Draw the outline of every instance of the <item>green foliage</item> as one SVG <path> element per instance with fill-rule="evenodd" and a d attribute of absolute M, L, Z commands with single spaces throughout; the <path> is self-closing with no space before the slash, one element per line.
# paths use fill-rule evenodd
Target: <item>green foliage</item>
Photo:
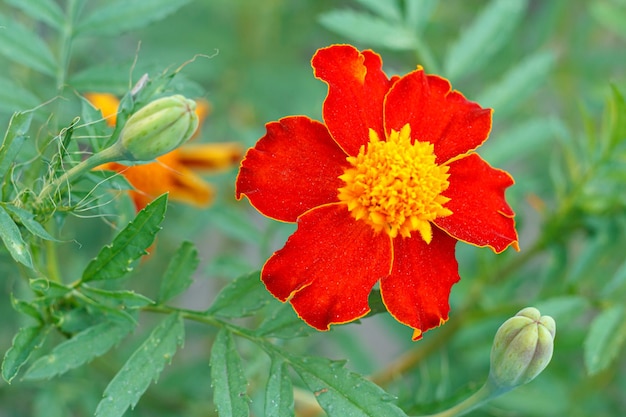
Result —
<path fill-rule="evenodd" d="M 210 363 L 211 367 L 211 376 L 214 394 L 214 402 L 221 417 L 232 417 L 248 415 L 249 413 L 247 390 L 247 382 L 243 372 L 241 361 L 234 342 L 232 334 L 228 330 L 222 329 L 217 335 L 211 351 Z"/>
<path fill-rule="evenodd" d="M 402 417 L 407 415 L 392 402 L 393 398 L 379 387 L 359 375 L 344 368 L 345 362 L 332 361 L 325 358 L 307 357 L 290 357 L 289 363 L 315 395 L 316 399 L 329 416 L 372 417 L 381 415 Z"/>
<path fill-rule="evenodd" d="M 176 351 L 178 346 L 183 344 L 184 336 L 184 326 L 181 316 L 177 314 L 172 314 L 164 319 L 152 332 L 144 342 L 131 356 L 105 389 L 103 398 L 98 405 L 95 415 L 99 417 L 108 417 L 123 416 L 128 407 L 134 407 L 151 382 L 156 380 L 166 364 L 170 362 Z"/>
<path fill-rule="evenodd" d="M 56 346 L 49 354 L 40 357 L 27 369 L 24 379 L 49 379 L 85 364 L 109 351 L 112 347 L 121 341 L 130 331 L 130 327 L 126 324 L 115 322 L 107 322 L 105 321 L 91 327 L 75 335 L 70 339 Z"/>
<path fill-rule="evenodd" d="M 160 229 L 160 225 L 165 216 L 167 195 L 162 195 L 137 214 L 136 218 L 127 225 L 116 237 L 110 246 L 105 246 L 100 252 L 97 257 L 90 262 L 83 273 L 81 281 L 85 282 L 118 278 L 131 271 L 131 263 L 146 253 L 146 249 L 151 245 L 156 234 Z"/>
<path fill-rule="evenodd" d="M 488 375 L 491 340 L 499 324 L 522 307 L 533 306 L 556 319 L 558 329 L 553 360 L 544 373 L 529 384 L 468 415 L 588 416 L 609 417 L 626 414 L 624 367 L 626 268 L 623 251 L 626 240 L 626 87 L 624 50 L 626 15 L 624 0 L 598 0 L 580 8 L 565 0 L 534 2 L 523 0 L 438 1 L 434 0 L 326 0 L 311 2 L 192 1 L 186 0 L 6 0 L 0 4 L 0 124 L 5 132 L 0 151 L 0 279 L 2 288 L 0 346 L 4 352 L 1 377 L 12 385 L 0 386 L 0 414 L 15 416 L 236 416 L 389 416 L 422 415 L 449 409 L 475 391 Z M 458 244 L 461 280 L 452 290 L 449 322 L 413 343 L 406 328 L 389 317 L 377 287 L 370 295 L 371 312 L 356 324 L 333 326 L 330 332 L 319 332 L 304 323 L 289 304 L 274 300 L 261 281 L 259 268 L 296 228 L 262 218 L 232 196 L 237 167 L 209 176 L 214 188 L 212 207 L 204 210 L 179 205 L 172 191 L 137 213 L 129 192 L 134 182 L 117 172 L 82 170 L 83 162 L 116 141 L 129 115 L 155 98 L 178 93 L 210 100 L 212 110 L 195 143 L 233 141 L 248 147 L 264 134 L 263 123 L 292 114 L 304 114 L 319 120 L 326 87 L 312 76 L 308 62 L 312 52 L 331 43 L 350 43 L 383 55 L 387 75 L 405 74 L 421 64 L 427 72 L 447 77 L 467 99 L 494 109 L 491 138 L 477 150 L 488 162 L 511 172 L 517 184 L 506 191 L 521 235 L 521 252 L 497 255 Z M 86 92 L 109 92 L 121 99 L 114 127 L 83 96 Z M 198 180 L 183 169 L 161 162 L 183 186 Z"/>
<path fill-rule="evenodd" d="M 585 364 L 588 372 L 593 375 L 607 368 L 615 359 L 623 344 L 626 339 L 625 315 L 624 306 L 620 305 L 616 305 L 603 311 L 595 317 L 591 325 L 585 340 Z"/>

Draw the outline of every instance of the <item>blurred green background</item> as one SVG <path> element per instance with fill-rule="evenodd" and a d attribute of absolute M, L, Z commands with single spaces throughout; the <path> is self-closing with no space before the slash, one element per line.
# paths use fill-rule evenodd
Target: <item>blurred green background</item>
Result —
<path fill-rule="evenodd" d="M 44 126 L 51 111 L 61 127 L 79 113 L 77 93 L 110 92 L 122 96 L 143 73 L 156 74 L 202 55 L 186 66 L 174 84 L 189 96 L 207 99 L 213 106 L 199 140 L 207 142 L 237 141 L 248 147 L 264 134 L 264 123 L 300 113 L 320 120 L 326 85 L 313 77 L 309 61 L 316 49 L 334 43 L 349 43 L 381 53 L 387 74 L 404 74 L 419 65 L 444 76 L 469 99 L 495 109 L 491 139 L 479 151 L 492 165 L 509 170 L 517 182 L 506 194 L 517 214 L 522 252 L 498 255 L 460 243 L 457 251 L 462 281 L 452 290 L 450 323 L 428 333 L 420 343 L 426 345 L 455 321 L 464 321 L 453 336 L 402 377 L 387 382 L 385 386 L 409 414 L 433 411 L 462 398 L 479 386 L 487 375 L 491 340 L 500 322 L 530 304 L 558 320 L 554 361 L 537 380 L 470 415 L 475 416 L 626 416 L 626 362 L 623 358 L 624 325 L 608 323 L 610 365 L 591 373 L 585 351 L 591 324 L 600 313 L 624 305 L 626 270 L 624 260 L 626 153 L 623 146 L 599 162 L 594 157 L 594 145 L 610 126 L 611 84 L 626 94 L 626 2 L 622 0 L 485 1 L 481 0 L 370 0 L 196 0 L 152 23 L 120 34 L 102 31 L 75 39 L 63 89 L 59 90 L 56 78 L 28 68 L 7 45 L 2 26 L 15 20 L 42 39 L 54 54 L 61 53 L 58 32 L 28 16 L 20 0 L 3 0 L 0 4 L 0 83 L 0 121 L 5 128 L 12 111 L 29 108 L 62 95 L 39 112 L 37 124 Z M 280 247 L 294 228 L 262 218 L 244 201 L 234 202 L 233 187 L 236 169 L 209 178 L 219 189 L 217 202 L 205 212 L 172 203 L 154 253 L 128 285 L 150 297 L 156 293 L 150 282 L 184 238 L 197 243 L 202 260 L 193 290 L 178 301 L 187 308 L 206 308 L 223 282 L 260 267 L 269 254 Z M 0 416 L 87 416 L 93 411 L 109 378 L 140 340 L 138 336 L 86 370 L 76 371 L 50 382 L 0 382 Z M 212 330 L 189 323 L 187 345 L 129 416 L 214 416 L 207 360 Z M 365 374 L 377 372 L 414 347 L 408 330 L 384 313 L 351 325 L 292 341 L 294 351 L 307 351 L 350 360 L 348 366 Z M 63 229 L 70 241 L 59 248 L 69 275 L 81 269 L 114 234 L 109 225 L 97 217 L 70 219 Z M 8 255 L 0 257 L 1 302 L 0 351 L 6 351 L 23 319 L 11 310 L 9 295 L 21 289 Z M 251 346 L 240 344 L 251 381 L 267 366 Z M 559 206 L 583 178 L 586 182 L 572 209 L 559 218 Z M 467 32 L 474 20 L 494 9 L 484 22 L 487 39 Z M 541 236 L 549 241 L 519 265 L 514 264 Z M 456 310 L 477 287 L 481 294 L 471 310 Z M 106 2 L 86 0 L 81 16 L 87 16 Z M 500 280 L 493 275 L 511 265 L 517 268 Z M 251 409 L 260 416 L 255 401 L 253 382 Z M 46 128 L 32 136 L 46 137 Z M 610 181 L 599 175 L 609 170 Z M 552 226 L 555 234 L 541 234 Z M 57 2 L 62 8 L 73 0 Z"/>

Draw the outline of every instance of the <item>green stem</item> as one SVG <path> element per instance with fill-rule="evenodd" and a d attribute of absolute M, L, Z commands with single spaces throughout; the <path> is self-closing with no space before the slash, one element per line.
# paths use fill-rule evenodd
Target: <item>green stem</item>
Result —
<path fill-rule="evenodd" d="M 59 57 L 59 63 L 56 76 L 57 89 L 60 94 L 63 90 L 67 77 L 74 33 L 74 24 L 76 20 L 77 6 L 76 0 L 67 0 L 66 17 L 61 33 Z"/>
<path fill-rule="evenodd" d="M 482 388 L 471 396 L 454 406 L 441 412 L 422 417 L 456 417 L 461 416 L 481 406 L 499 395 L 501 393 L 491 388 L 493 387 L 487 382 Z"/>
<path fill-rule="evenodd" d="M 51 194 L 58 192 L 68 185 L 77 177 L 85 172 L 105 163 L 124 159 L 125 151 L 121 144 L 118 142 L 110 147 L 91 156 L 87 159 L 81 162 L 69 170 L 52 182 L 47 184 L 42 190 L 38 198 L 38 203 L 42 203 L 49 198 Z"/>

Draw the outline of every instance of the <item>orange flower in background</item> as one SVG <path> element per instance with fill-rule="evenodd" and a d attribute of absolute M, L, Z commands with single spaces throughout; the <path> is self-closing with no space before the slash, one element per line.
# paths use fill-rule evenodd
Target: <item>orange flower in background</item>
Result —
<path fill-rule="evenodd" d="M 267 132 L 245 156 L 237 179 L 236 194 L 238 199 L 245 195 L 254 207 L 266 216 L 285 222 L 297 222 L 298 228 L 281 249 L 273 254 L 263 267 L 262 279 L 269 291 L 281 301 L 289 301 L 302 319 L 319 330 L 328 330 L 331 324 L 346 323 L 365 316 L 369 312 L 368 295 L 378 281 L 382 298 L 388 310 L 397 320 L 414 329 L 413 339 L 419 339 L 424 331 L 442 324 L 448 319 L 450 289 L 459 279 L 454 245 L 460 240 L 477 246 L 488 246 L 498 254 L 510 246 L 519 247 L 513 211 L 505 200 L 505 189 L 513 184 L 510 174 L 492 167 L 473 151 L 487 139 L 491 128 L 491 109 L 484 109 L 453 89 L 446 79 L 425 73 L 421 67 L 401 77 L 388 78 L 383 71 L 381 57 L 370 50 L 361 52 L 349 45 L 334 45 L 317 51 L 312 60 L 314 74 L 329 86 L 323 108 L 324 124 L 304 116 L 292 116 L 266 124 Z"/>
<path fill-rule="evenodd" d="M 115 171 L 124 176 L 134 189 L 129 192 L 138 211 L 163 193 L 168 192 L 170 200 L 179 201 L 197 207 L 207 207 L 213 200 L 214 188 L 197 174 L 202 173 L 216 172 L 230 167 L 241 159 L 242 149 L 238 143 L 230 142 L 229 143 L 193 144 L 186 144 L 158 158 L 153 162 L 144 164 L 129 166 L 113 162 L 102 165 L 96 169 Z M 119 100 L 111 94 L 89 93 L 84 95 L 95 107 L 99 109 L 110 126 L 115 126 L 117 109 L 119 105 Z M 210 111 L 210 104 L 204 100 L 196 100 L 196 112 L 201 124 Z"/>

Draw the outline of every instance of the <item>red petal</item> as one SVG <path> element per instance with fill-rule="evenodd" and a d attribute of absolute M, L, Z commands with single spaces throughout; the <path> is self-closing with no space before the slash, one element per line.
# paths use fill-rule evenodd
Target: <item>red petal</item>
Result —
<path fill-rule="evenodd" d="M 236 195 L 238 199 L 244 194 L 249 198 L 252 205 L 265 215 L 281 221 L 294 222 L 299 215 L 312 208 L 324 204 L 337 201 L 337 190 L 345 184 L 338 178 L 349 164 L 346 160 L 346 155 L 331 138 L 325 126 L 321 123 L 302 116 L 286 117 L 266 125 L 267 133 L 247 153 L 242 163 L 236 182 Z"/>
<path fill-rule="evenodd" d="M 512 177 L 505 171 L 493 168 L 477 154 L 472 154 L 451 163 L 449 171 L 449 188 L 442 194 L 452 199 L 444 205 L 453 212 L 450 216 L 439 218 L 433 222 L 455 238 L 477 246 L 489 246 L 497 253 L 503 252 L 510 244 L 519 250 L 517 233 L 515 229 L 514 212 L 505 200 L 505 189 L 514 183 Z"/>
<path fill-rule="evenodd" d="M 456 240 L 434 227 L 432 241 L 427 245 L 419 234 L 415 233 L 409 238 L 396 237 L 393 242 L 394 257 L 391 275 L 381 280 L 381 295 L 388 310 L 398 321 L 415 329 L 413 340 L 420 339 L 422 333 L 445 322 L 448 318 L 449 306 L 448 301 L 451 288 L 453 284 L 459 281 L 458 266 L 455 256 L 455 248 Z"/>
<path fill-rule="evenodd" d="M 385 128 L 388 133 L 392 129 L 398 131 L 406 124 L 410 124 L 412 138 L 422 141 L 427 141 L 434 144 L 437 157 L 437 163 L 441 164 L 456 156 L 467 153 L 481 145 L 488 137 L 491 127 L 491 109 L 483 109 L 476 103 L 467 100 L 460 92 L 451 90 L 451 85 L 446 79 L 433 75 L 427 75 L 421 68 L 406 75 L 396 82 L 390 90 L 385 101 Z"/>
<path fill-rule="evenodd" d="M 320 330 L 328 330 L 330 324 L 343 323 L 358 319 L 369 312 L 368 296 L 374 284 L 381 278 L 389 274 L 391 263 L 391 243 L 387 234 L 375 234 L 368 225 L 353 218 L 344 204 L 332 204 L 316 208 L 302 215 L 298 220 L 298 229 L 288 240 L 284 247 L 273 255 L 263 267 L 262 279 L 268 289 L 274 296 L 283 301 L 289 300 L 300 317 L 311 326 Z"/>
<path fill-rule="evenodd" d="M 383 100 L 391 84 L 389 80 L 382 70 L 382 61 L 379 55 L 369 50 L 361 52 L 349 45 L 334 45 L 317 51 L 312 60 L 315 76 L 328 84 L 328 94 L 323 105 L 323 114 L 324 120 L 332 136 L 343 149 L 350 155 L 357 155 L 360 147 L 369 141 L 369 128 L 375 130 L 380 138 L 384 138 L 383 129 Z"/>

